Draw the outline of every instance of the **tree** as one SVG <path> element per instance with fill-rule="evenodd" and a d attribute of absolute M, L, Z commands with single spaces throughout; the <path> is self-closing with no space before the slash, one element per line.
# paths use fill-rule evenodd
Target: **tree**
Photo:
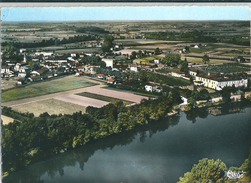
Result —
<path fill-rule="evenodd" d="M 102 48 L 101 48 L 104 53 L 106 52 L 110 52 L 110 50 L 113 46 L 113 43 L 114 37 L 110 35 L 106 35 L 105 38 L 104 42 L 102 46 Z"/>
<path fill-rule="evenodd" d="M 202 59 L 205 64 L 210 61 L 209 57 L 206 53 L 202 58 Z"/>
<path fill-rule="evenodd" d="M 133 51 L 130 56 L 130 57 L 131 60 L 135 59 L 137 54 L 135 53 L 137 52 Z"/>
<path fill-rule="evenodd" d="M 159 55 L 161 52 L 159 48 L 156 48 L 154 51 L 155 56 L 156 55 Z"/>
<path fill-rule="evenodd" d="M 198 164 L 193 165 L 193 166 L 190 172 L 185 173 L 184 176 L 179 178 L 179 183 L 183 183 L 190 182 L 198 183 L 202 182 L 204 183 L 217 182 L 222 182 L 226 181 L 226 178 L 224 176 L 224 171 L 228 169 L 227 168 L 225 164 L 219 159 L 215 160 L 211 159 L 201 159 Z"/>
<path fill-rule="evenodd" d="M 231 88 L 227 87 L 224 87 L 221 91 L 223 102 L 227 104 L 230 103 L 231 99 L 230 100 L 231 94 Z"/>
<path fill-rule="evenodd" d="M 176 54 L 168 54 L 163 58 L 162 63 L 168 65 L 168 66 L 172 66 L 173 67 L 178 65 L 180 61 L 180 55 Z"/>
<path fill-rule="evenodd" d="M 180 72 L 181 71 L 185 73 L 185 75 L 188 75 L 188 70 L 189 72 L 188 67 L 187 59 L 185 57 L 185 59 L 181 64 Z"/>

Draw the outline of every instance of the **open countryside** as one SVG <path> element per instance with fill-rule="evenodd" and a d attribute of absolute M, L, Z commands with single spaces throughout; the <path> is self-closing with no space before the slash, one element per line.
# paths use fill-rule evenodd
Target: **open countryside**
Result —
<path fill-rule="evenodd" d="M 27 23 L 3 22 L 1 26 L 2 31 L 1 40 L 2 62 L 1 75 L 2 81 L 1 90 L 3 134 L 2 141 L 3 177 L 5 183 L 17 180 L 26 180 L 28 175 L 30 183 L 39 180 L 46 182 L 54 181 L 63 182 L 70 177 L 76 182 L 90 181 L 95 182 L 136 182 L 140 181 L 149 182 L 153 180 L 157 182 L 232 182 L 251 182 L 251 154 L 247 152 L 251 142 L 247 143 L 249 119 L 251 100 L 250 30 L 250 21 L 135 21 L 107 22 L 81 21 L 79 22 Z M 103 155 L 115 162 L 119 159 L 127 159 L 121 165 L 112 164 L 112 169 L 120 178 L 100 166 L 101 162 L 107 163 Z M 73 176 L 66 168 L 74 163 L 74 171 L 78 171 L 75 161 L 86 176 Z M 48 161 L 48 157 L 57 163 L 56 168 L 52 165 L 36 164 L 42 161 Z M 236 128 L 233 119 L 238 118 L 243 119 L 243 124 Z M 204 140 L 208 138 L 211 144 L 218 139 L 220 133 L 221 139 L 214 145 L 206 145 Z M 236 139 L 229 141 L 233 129 L 237 129 Z M 35 166 L 33 174 L 23 173 Z M 124 169 L 132 174 L 132 180 L 129 179 Z M 93 172 L 100 172 L 102 176 L 92 176 Z M 225 154 L 231 151 L 231 162 Z M 71 158 L 76 149 L 77 157 Z M 66 158 L 57 162 L 58 157 Z M 128 148 L 137 154 L 129 153 Z M 151 138 L 154 133 L 158 138 Z M 178 171 L 171 171 L 174 166 Z M 207 134 L 204 129 L 210 129 Z M 207 150 L 201 149 L 205 145 Z M 188 162 L 183 169 L 184 162 Z M 149 180 L 142 180 L 145 176 Z M 158 155 L 164 152 L 165 156 Z M 161 162 L 158 157 L 164 158 Z M 203 143 L 198 140 L 203 138 Z M 151 164 L 147 163 L 151 158 Z M 178 164 L 173 161 L 179 160 Z"/>

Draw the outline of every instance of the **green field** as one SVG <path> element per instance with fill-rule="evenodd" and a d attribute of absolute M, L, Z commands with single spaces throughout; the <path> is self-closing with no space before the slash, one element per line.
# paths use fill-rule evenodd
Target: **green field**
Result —
<path fill-rule="evenodd" d="M 189 48 L 189 52 L 199 53 L 203 53 L 210 50 L 211 49 L 207 49 L 193 48 Z"/>
<path fill-rule="evenodd" d="M 210 72 L 215 73 L 213 72 L 228 73 L 245 72 L 250 71 L 250 67 L 248 66 L 243 65 L 235 63 L 231 64 L 227 64 L 219 65 L 213 65 L 202 67 L 198 67 L 202 70 L 206 72 Z"/>
<path fill-rule="evenodd" d="M 133 60 L 133 63 L 141 63 L 139 62 L 146 63 L 150 63 L 148 62 L 155 59 L 153 58 L 163 58 L 159 56 L 152 56 L 150 57 L 140 58 Z"/>
<path fill-rule="evenodd" d="M 169 73 L 173 71 L 177 71 L 181 70 L 178 68 L 170 69 L 164 68 L 166 69 L 160 69 L 156 70 L 156 72 L 163 73 Z"/>
<path fill-rule="evenodd" d="M 32 102 L 21 105 L 12 106 L 12 109 L 19 112 L 23 113 L 30 112 L 28 113 L 32 113 L 36 116 L 40 116 L 39 115 L 46 112 L 51 115 L 54 114 L 58 115 L 59 114 L 72 114 L 76 112 L 83 111 L 81 112 L 85 113 L 86 107 L 71 103 L 55 99 L 49 99 L 40 101 L 34 102 Z"/>
<path fill-rule="evenodd" d="M 123 101 L 124 104 L 126 105 L 134 103 L 135 102 L 132 102 L 128 101 L 115 98 L 101 95 L 87 92 L 84 92 L 76 94 L 78 95 L 91 98 L 104 101 L 109 102 L 115 104 L 116 102 Z"/>
<path fill-rule="evenodd" d="M 78 77 L 70 76 L 72 77 L 68 77 L 54 80 L 51 81 L 38 83 L 21 88 L 17 88 L 4 92 L 1 94 L 2 98 L 2 102 L 6 102 L 14 100 L 26 98 L 43 95 L 53 93 L 69 90 L 79 88 L 91 86 L 96 85 L 96 83 L 91 82 L 87 81 L 82 77 Z"/>

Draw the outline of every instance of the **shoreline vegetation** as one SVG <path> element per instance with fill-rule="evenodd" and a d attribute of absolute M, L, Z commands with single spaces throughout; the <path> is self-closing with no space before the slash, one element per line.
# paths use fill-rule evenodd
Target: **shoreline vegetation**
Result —
<path fill-rule="evenodd" d="M 101 139 L 114 134 L 118 134 L 124 131 L 129 131 L 146 124 L 151 123 L 176 115 L 181 111 L 184 111 L 189 121 L 201 115 L 208 115 L 207 109 L 210 107 L 222 107 L 229 106 L 222 102 L 214 103 L 210 103 L 210 105 L 204 105 L 197 108 L 180 108 L 178 104 L 181 103 L 181 99 L 179 91 L 177 89 L 173 88 L 168 96 L 160 96 L 154 100 L 142 100 L 141 103 L 128 107 L 121 101 L 109 104 L 103 107 L 99 108 L 92 107 L 90 106 L 86 108 L 86 113 L 78 112 L 71 115 L 49 115 L 48 113 L 44 113 L 36 117 L 32 114 L 28 113 L 21 113 L 14 111 L 11 108 L 3 107 L 2 114 L 19 120 L 14 120 L 14 122 L 7 125 L 3 125 L 2 130 L 2 140 L 3 172 L 3 176 L 7 175 L 11 172 L 21 169 L 25 166 L 42 160 L 54 155 L 83 145 L 96 140 Z M 229 105 L 241 105 L 242 107 L 251 102 L 247 100 L 240 102 L 234 102 Z M 200 110 L 200 112 L 195 112 L 196 110 Z"/>

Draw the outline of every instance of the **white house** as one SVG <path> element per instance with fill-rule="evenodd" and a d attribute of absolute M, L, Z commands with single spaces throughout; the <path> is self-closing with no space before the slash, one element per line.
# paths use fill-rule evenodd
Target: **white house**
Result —
<path fill-rule="evenodd" d="M 18 75 L 18 77 L 23 78 L 27 75 L 26 74 L 25 72 L 19 72 Z"/>
<path fill-rule="evenodd" d="M 138 72 L 137 64 L 130 64 L 129 68 L 130 66 L 130 71 L 137 72 Z"/>
<path fill-rule="evenodd" d="M 156 84 L 152 83 L 145 85 L 145 90 L 149 92 L 152 92 L 156 90 L 158 86 Z"/>
<path fill-rule="evenodd" d="M 52 56 L 53 54 L 53 52 L 35 52 L 35 56 L 43 55 L 44 56 Z"/>
<path fill-rule="evenodd" d="M 1 74 L 5 73 L 9 73 L 10 71 L 10 66 L 2 66 L 1 69 Z"/>
<path fill-rule="evenodd" d="M 71 55 L 71 57 L 76 57 L 77 55 L 77 53 L 76 52 L 72 52 Z"/>
<path fill-rule="evenodd" d="M 160 63 L 160 59 L 156 58 L 154 58 L 154 62 L 155 64 L 159 64 Z"/>
<path fill-rule="evenodd" d="M 102 59 L 102 62 L 103 60 L 106 64 L 106 67 L 110 67 L 113 68 L 113 60 L 111 59 Z"/>

